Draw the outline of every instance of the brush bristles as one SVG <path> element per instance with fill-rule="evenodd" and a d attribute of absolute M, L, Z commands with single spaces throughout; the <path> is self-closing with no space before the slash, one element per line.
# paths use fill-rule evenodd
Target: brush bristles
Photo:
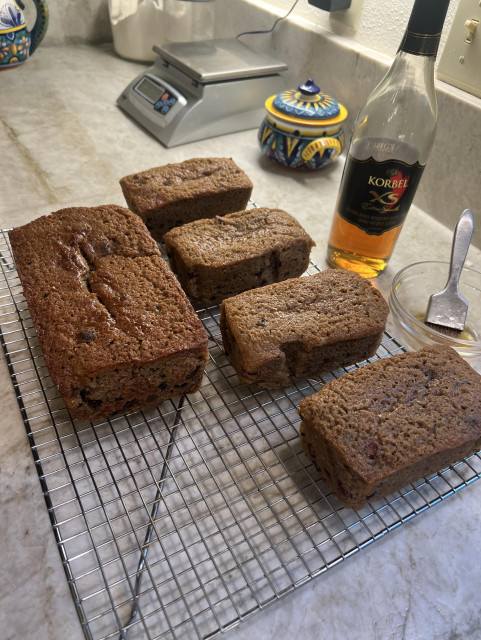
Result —
<path fill-rule="evenodd" d="M 463 330 L 456 329 L 440 325 L 435 324 L 430 322 L 425 322 L 425 325 L 446 336 L 455 338 L 459 338 Z"/>

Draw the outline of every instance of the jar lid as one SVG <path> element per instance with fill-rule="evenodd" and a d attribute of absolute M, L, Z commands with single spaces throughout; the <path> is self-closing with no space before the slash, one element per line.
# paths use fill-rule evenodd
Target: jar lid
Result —
<path fill-rule="evenodd" d="M 296 89 L 287 90 L 266 100 L 265 106 L 268 113 L 287 123 L 309 126 L 331 125 L 343 122 L 347 117 L 347 109 L 332 97 L 322 93 L 311 78 Z"/>

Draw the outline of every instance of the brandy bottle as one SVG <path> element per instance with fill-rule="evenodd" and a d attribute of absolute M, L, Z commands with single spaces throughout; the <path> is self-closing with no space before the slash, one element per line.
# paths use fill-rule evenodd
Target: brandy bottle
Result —
<path fill-rule="evenodd" d="M 347 268 L 367 277 L 375 277 L 386 267 L 412 202 L 434 142 L 437 117 L 437 105 L 434 81 L 435 60 L 449 0 L 416 0 L 403 39 L 390 69 L 372 93 L 356 119 L 344 169 L 328 245 L 327 260 L 330 266 Z"/>

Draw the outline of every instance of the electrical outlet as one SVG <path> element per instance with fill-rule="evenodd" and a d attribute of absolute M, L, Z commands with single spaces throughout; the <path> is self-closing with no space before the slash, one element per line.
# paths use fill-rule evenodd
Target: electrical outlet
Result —
<path fill-rule="evenodd" d="M 476 96 L 481 98 L 481 0 L 460 0 L 437 70 L 437 77 L 446 82 Z"/>
<path fill-rule="evenodd" d="M 329 12 L 336 11 L 344 11 L 348 9 L 351 4 L 351 0 L 308 0 L 308 3 L 321 9 Z"/>
<path fill-rule="evenodd" d="M 358 30 L 358 28 L 361 10 L 363 5 L 363 0 L 351 0 L 351 4 L 349 8 L 343 11 L 335 11 L 329 14 L 330 25 L 333 31 L 341 35 L 349 35 Z"/>

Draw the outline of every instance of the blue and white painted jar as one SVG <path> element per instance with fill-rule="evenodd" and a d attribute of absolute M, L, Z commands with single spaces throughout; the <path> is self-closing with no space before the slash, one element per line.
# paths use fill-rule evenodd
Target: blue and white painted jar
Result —
<path fill-rule="evenodd" d="M 331 97 L 322 93 L 313 80 L 310 79 L 296 89 L 285 91 L 266 100 L 265 105 L 267 113 L 259 129 L 258 138 L 261 149 L 264 155 L 271 160 L 287 167 L 298 169 L 318 169 L 333 161 L 342 152 L 344 145 L 344 133 L 342 125 L 348 116 L 346 108 Z"/>
<path fill-rule="evenodd" d="M 25 61 L 34 51 L 43 39 L 48 27 L 48 8 L 45 0 L 33 0 L 37 11 L 36 21 L 31 32 L 27 28 L 23 12 L 24 6 L 21 0 L 0 0 L 0 70 L 17 66 Z"/>

